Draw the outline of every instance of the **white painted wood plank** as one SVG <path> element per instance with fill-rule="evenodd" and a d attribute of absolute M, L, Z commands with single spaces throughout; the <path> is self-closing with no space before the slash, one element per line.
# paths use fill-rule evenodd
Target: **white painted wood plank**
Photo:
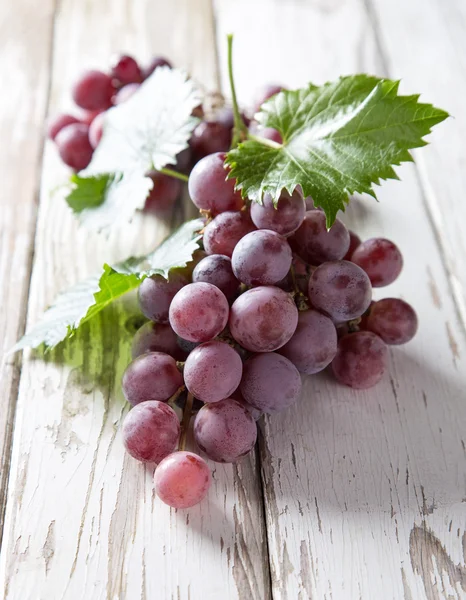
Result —
<path fill-rule="evenodd" d="M 161 504 L 152 492 L 151 471 L 124 455 L 118 426 L 127 409 L 121 395 L 119 379 L 129 359 L 128 344 L 131 336 L 117 306 L 81 335 L 81 341 L 57 352 L 46 362 L 26 356 L 20 386 L 5 530 L 0 568 L 0 588 L 8 600 L 46 598 L 85 599 L 117 599 L 149 598 L 195 600 L 251 598 L 261 600 L 269 596 L 260 482 L 254 456 L 237 468 L 216 466 L 209 498 L 198 507 L 178 513 Z M 65 0 L 60 5 L 56 28 L 51 111 L 65 107 L 71 81 L 81 67 L 106 65 L 111 52 L 122 48 L 146 59 L 153 52 L 165 53 L 177 64 L 186 66 L 205 86 L 213 87 L 216 81 L 215 52 L 210 1 L 178 0 L 172 3 L 117 0 L 87 3 Z M 107 240 L 79 229 L 58 195 L 50 196 L 50 190 L 65 177 L 52 148 L 46 153 L 28 322 L 33 324 L 57 292 L 96 269 L 103 263 L 154 247 L 167 230 L 155 221 L 136 222 Z"/>
<path fill-rule="evenodd" d="M 452 296 L 448 277 L 419 185 L 417 168 L 411 165 L 399 169 L 403 181 L 385 183 L 380 191 L 380 205 L 369 199 L 355 202 L 345 219 L 363 237 L 382 235 L 393 239 L 403 250 L 406 265 L 400 279 L 386 290 L 377 290 L 376 298 L 397 294 L 412 303 L 420 315 L 420 330 L 416 339 L 407 346 L 391 350 L 390 376 L 376 388 L 358 393 L 338 385 L 326 374 L 305 378 L 302 400 L 296 407 L 264 421 L 261 453 L 274 599 L 393 600 L 465 598 L 466 506 L 465 466 L 466 396 L 465 390 L 466 342 Z M 235 31 L 235 70 L 240 100 L 250 100 L 257 85 L 272 81 L 295 87 L 310 80 L 320 83 L 344 73 L 365 71 L 383 74 L 384 64 L 366 7 L 356 0 L 330 3 L 261 1 L 252 3 L 217 1 L 217 33 L 222 55 L 224 33 Z M 410 79 L 412 51 L 407 53 L 396 75 L 404 78 L 404 92 L 423 91 L 422 78 Z M 435 48 L 448 43 L 430 28 L 424 32 Z M 464 175 L 452 167 L 436 173 L 439 180 L 453 176 L 459 181 Z M 431 136 L 434 147 L 445 132 Z M 401 14 L 393 7 L 393 23 Z M 222 82 L 226 84 L 226 73 L 222 70 Z M 436 100 L 426 93 L 426 100 Z"/>
<path fill-rule="evenodd" d="M 32 250 L 37 209 L 37 201 L 43 133 L 43 122 L 45 113 L 50 73 L 50 45 L 53 17 L 53 1 L 46 1 L 40 6 L 32 0 L 21 0 L 15 3 L 3 2 L 0 6 L 0 75 L 3 92 L 0 98 L 0 138 L 2 142 L 0 165 L 0 302 L 2 309 L 0 319 L 0 343 L 1 347 L 0 380 L 0 538 L 3 522 L 5 489 L 7 482 L 11 437 L 20 368 L 20 357 L 4 357 L 4 353 L 8 351 L 23 332 L 32 259 Z"/>

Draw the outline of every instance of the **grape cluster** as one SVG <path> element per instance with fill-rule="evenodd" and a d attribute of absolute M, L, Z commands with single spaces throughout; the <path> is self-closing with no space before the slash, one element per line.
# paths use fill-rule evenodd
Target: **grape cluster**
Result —
<path fill-rule="evenodd" d="M 171 271 L 168 280 L 158 275 L 145 279 L 139 289 L 139 305 L 148 322 L 134 335 L 132 359 L 123 376 L 123 392 L 133 407 L 123 425 L 123 438 L 128 452 L 138 460 L 158 462 L 154 477 L 156 492 L 163 501 L 176 508 L 191 506 L 206 496 L 210 481 L 210 470 L 201 456 L 184 451 L 177 412 L 183 399 L 191 417 L 190 397 L 196 399 L 200 407 L 193 420 L 193 440 L 209 460 L 234 463 L 253 449 L 257 436 L 256 420 L 263 414 L 275 414 L 296 403 L 301 391 L 301 374 L 311 375 L 329 368 L 338 382 L 359 390 L 378 384 L 387 368 L 387 345 L 405 344 L 417 333 L 417 315 L 408 303 L 392 297 L 373 302 L 372 289 L 392 283 L 402 270 L 402 256 L 396 245 L 386 239 L 376 238 L 362 241 L 339 220 L 327 231 L 325 215 L 297 190 L 292 194 L 283 192 L 276 206 L 266 193 L 262 205 L 243 200 L 232 180 L 226 180 L 224 148 L 200 158 L 190 173 L 188 186 L 191 199 L 206 219 L 201 246 L 185 268 Z M 263 96 L 278 92 L 275 86 L 263 92 Z"/>

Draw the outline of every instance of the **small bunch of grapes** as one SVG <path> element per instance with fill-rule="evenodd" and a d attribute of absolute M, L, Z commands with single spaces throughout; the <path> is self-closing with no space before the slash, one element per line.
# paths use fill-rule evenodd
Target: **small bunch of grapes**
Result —
<path fill-rule="evenodd" d="M 123 423 L 123 439 L 129 454 L 140 460 L 158 463 L 154 477 L 156 492 L 165 503 L 178 509 L 194 505 L 206 495 L 210 482 L 210 471 L 204 459 L 179 447 L 180 429 L 177 400 L 185 389 L 201 406 L 194 416 L 193 435 L 198 448 L 212 461 L 233 463 L 253 450 L 257 435 L 256 421 L 263 413 L 274 414 L 294 404 L 301 394 L 301 374 L 312 375 L 329 367 L 338 382 L 356 389 L 370 388 L 380 381 L 387 367 L 387 346 L 407 343 L 417 331 L 417 315 L 409 304 L 393 297 L 373 302 L 371 290 L 394 282 L 403 267 L 400 250 L 389 240 L 378 238 L 362 241 L 339 220 L 327 231 L 325 214 L 297 190 L 291 195 L 283 191 L 276 207 L 267 193 L 262 204 L 245 202 L 231 180 L 226 180 L 223 152 L 214 152 L 199 160 L 190 173 L 188 186 L 191 199 L 206 219 L 201 248 L 185 268 L 172 271 L 167 280 L 158 275 L 143 280 L 139 290 L 140 309 L 149 320 L 135 335 L 132 350 L 133 359 L 124 373 L 122 384 L 125 396 L 133 407 Z M 185 416 L 191 417 L 191 404 L 185 400 Z"/>

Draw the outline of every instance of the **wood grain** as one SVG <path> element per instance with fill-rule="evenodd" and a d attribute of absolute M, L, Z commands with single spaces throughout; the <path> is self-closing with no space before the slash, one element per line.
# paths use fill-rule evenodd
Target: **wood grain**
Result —
<path fill-rule="evenodd" d="M 47 0 L 39 6 L 30 0 L 20 0 L 14 4 L 7 2 L 0 5 L 0 74 L 3 90 L 0 102 L 0 132 L 3 148 L 0 164 L 0 301 L 3 308 L 0 324 L 1 356 L 8 351 L 23 332 L 32 261 L 33 240 L 36 222 L 38 186 L 43 141 L 44 119 L 48 95 L 51 67 L 50 62 L 54 7 L 54 0 Z M 0 366 L 0 539 L 3 527 L 4 499 L 8 477 L 11 439 L 21 364 L 20 357 L 10 356 L 2 359 Z"/>
<path fill-rule="evenodd" d="M 133 328 L 121 306 L 115 306 L 83 332 L 79 339 L 54 353 L 46 362 L 29 354 L 25 359 L 20 384 L 0 576 L 0 588 L 8 600 L 36 598 L 98 599 L 153 598 L 192 600 L 214 598 L 263 600 L 269 598 L 269 579 L 260 480 L 254 456 L 237 467 L 216 465 L 210 497 L 202 505 L 188 511 L 169 510 L 152 493 L 152 472 L 124 455 L 118 426 L 127 409 L 120 392 L 119 379 L 129 359 L 128 345 Z M 62 1 L 56 19 L 50 111 L 67 108 L 70 83 L 80 68 L 107 65 L 110 53 L 121 48 L 147 60 L 152 52 L 165 54 L 208 87 L 216 87 L 216 62 L 210 1 L 147 2 L 143 0 L 100 0 L 96 2 Z M 28 322 L 33 324 L 58 291 L 96 270 L 103 263 L 152 248 L 166 234 L 167 226 L 150 219 L 136 221 L 107 239 L 79 229 L 59 195 L 49 192 L 66 177 L 52 147 L 46 147 L 31 291 L 29 299 Z"/>
<path fill-rule="evenodd" d="M 444 247 L 455 248 L 455 240 L 446 228 L 439 232 L 426 205 L 419 167 L 408 165 L 399 170 L 403 182 L 385 182 L 379 192 L 380 204 L 370 199 L 356 199 L 344 219 L 364 238 L 380 234 L 393 239 L 402 248 L 406 264 L 400 279 L 387 290 L 377 290 L 376 297 L 399 295 L 416 307 L 421 323 L 417 338 L 407 346 L 390 350 L 390 373 L 378 387 L 357 393 L 338 385 L 326 374 L 305 378 L 301 402 L 295 407 L 264 421 L 260 447 L 274 600 L 337 599 L 457 599 L 466 597 L 464 544 L 466 516 L 465 447 L 466 415 L 465 391 L 466 341 L 451 286 L 451 271 L 444 259 Z M 310 80 L 320 83 L 344 73 L 367 71 L 385 75 L 390 59 L 381 51 L 380 38 L 367 5 L 355 0 L 343 2 L 238 2 L 234 5 L 218 0 L 217 29 L 221 56 L 224 33 L 236 31 L 235 66 L 240 100 L 249 101 L 258 85 L 273 80 L 295 87 Z M 413 3 L 379 3 L 380 27 L 394 26 L 385 33 L 393 48 L 410 38 L 418 11 L 413 11 L 411 22 L 406 18 L 399 34 L 400 13 L 409 10 Z M 403 76 L 403 92 L 423 90 L 423 75 L 431 63 L 415 62 L 415 46 L 400 54 L 397 76 Z M 464 181 L 464 174 L 457 168 L 458 150 L 443 143 L 443 170 L 435 170 L 439 182 L 453 170 L 452 178 Z M 428 28 L 416 27 L 416 33 L 434 50 L 451 42 L 430 23 Z M 466 210 L 457 204 L 456 225 L 460 233 Z M 446 132 L 432 134 L 433 148 Z M 433 90 L 435 68 L 428 77 Z M 408 76 L 417 68 L 416 82 Z M 436 100 L 433 94 L 426 94 L 426 100 Z"/>

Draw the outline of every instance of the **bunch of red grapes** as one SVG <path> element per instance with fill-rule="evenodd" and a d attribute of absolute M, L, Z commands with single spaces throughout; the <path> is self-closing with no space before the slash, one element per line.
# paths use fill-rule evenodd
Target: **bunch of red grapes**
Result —
<path fill-rule="evenodd" d="M 408 303 L 396 298 L 372 301 L 372 288 L 389 285 L 399 276 L 403 261 L 398 247 L 387 239 L 373 238 L 363 242 L 338 219 L 328 231 L 324 212 L 315 208 L 311 198 L 304 198 L 299 188 L 291 195 L 283 191 L 276 207 L 267 193 L 261 205 L 243 200 L 226 175 L 224 160 L 232 139 L 233 115 L 230 108 L 222 108 L 213 119 L 201 121 L 193 133 L 188 150 L 178 156 L 178 169 L 189 172 L 189 195 L 205 220 L 201 247 L 186 268 L 172 270 L 168 280 L 158 275 L 145 279 L 139 289 L 139 305 L 148 321 L 138 330 L 133 340 L 132 359 L 123 376 L 122 385 L 125 396 L 132 407 L 123 424 L 123 440 L 128 453 L 138 460 L 157 464 L 154 476 L 155 490 L 163 502 L 175 508 L 186 508 L 199 502 L 206 496 L 211 480 L 210 468 L 201 456 L 184 450 L 187 425 L 194 414 L 193 434 L 196 444 L 209 460 L 226 463 L 237 461 L 253 449 L 257 436 L 256 421 L 264 414 L 278 413 L 298 401 L 301 391 L 301 374 L 313 375 L 328 368 L 338 382 L 356 389 L 371 388 L 381 380 L 387 367 L 387 346 L 407 343 L 415 334 L 418 326 L 416 313 Z M 73 99 L 87 113 L 80 119 L 63 114 L 50 125 L 50 137 L 55 140 L 63 161 L 77 171 L 88 165 L 102 134 L 103 115 L 108 108 L 127 99 L 156 67 L 170 63 L 157 57 L 144 72 L 130 56 L 118 57 L 109 75 L 95 70 L 86 72 L 73 88 Z M 153 172 L 154 187 L 145 205 L 155 210 L 170 209 L 180 192 L 181 181 Z M 281 143 L 280 132 L 245 120 L 253 134 Z M 252 113 L 267 99 L 281 90 L 281 86 L 268 86 L 260 93 Z"/>

